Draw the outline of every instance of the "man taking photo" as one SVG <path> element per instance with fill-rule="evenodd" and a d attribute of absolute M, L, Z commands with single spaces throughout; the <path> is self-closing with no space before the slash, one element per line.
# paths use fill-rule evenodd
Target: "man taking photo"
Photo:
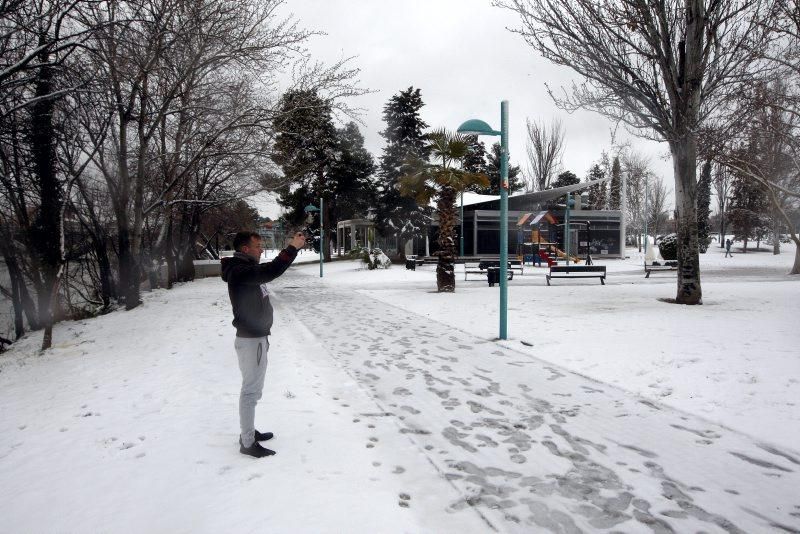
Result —
<path fill-rule="evenodd" d="M 287 246 L 270 262 L 261 264 L 260 260 L 263 252 L 260 235 L 256 232 L 246 231 L 236 233 L 233 244 L 235 251 L 233 256 L 221 260 L 222 279 L 227 283 L 234 316 L 233 325 L 236 329 L 235 348 L 242 377 L 242 382 L 239 401 L 240 435 L 240 453 L 258 458 L 273 455 L 275 451 L 261 446 L 259 442 L 273 438 L 273 432 L 260 432 L 255 429 L 255 408 L 262 395 L 267 364 L 268 338 L 273 321 L 273 309 L 269 300 L 268 283 L 283 274 L 294 260 L 299 250 L 305 246 L 305 236 L 300 232 L 296 233 Z"/>

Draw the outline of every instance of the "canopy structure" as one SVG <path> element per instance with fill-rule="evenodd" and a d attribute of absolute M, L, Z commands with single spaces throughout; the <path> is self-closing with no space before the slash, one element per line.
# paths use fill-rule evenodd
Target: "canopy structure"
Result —
<path fill-rule="evenodd" d="M 532 226 L 537 225 L 543 220 L 551 224 L 557 224 L 557 220 L 549 211 L 545 210 L 537 213 L 525 213 L 518 219 L 517 224 L 518 227 L 522 227 L 525 225 Z"/>

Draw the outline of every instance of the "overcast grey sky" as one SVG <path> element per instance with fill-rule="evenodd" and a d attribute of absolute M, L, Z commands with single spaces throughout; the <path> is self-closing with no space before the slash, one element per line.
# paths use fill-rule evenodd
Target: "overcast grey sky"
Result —
<path fill-rule="evenodd" d="M 376 158 L 380 157 L 384 143 L 380 133 L 386 126 L 381 119 L 383 107 L 390 97 L 409 86 L 420 88 L 425 106 L 421 111 L 422 118 L 433 128 L 445 127 L 454 130 L 466 119 L 479 118 L 500 130 L 500 100 L 509 100 L 509 140 L 511 163 L 526 166 L 526 118 L 549 121 L 555 117 L 563 121 L 566 131 L 566 147 L 563 165 L 583 179 L 592 164 L 600 158 L 602 150 L 611 149 L 611 122 L 597 114 L 585 111 L 568 114 L 555 106 L 546 91 L 545 82 L 555 89 L 576 79 L 569 69 L 552 65 L 537 55 L 522 38 L 506 28 L 520 26 L 517 14 L 493 6 L 489 0 L 291 0 L 284 7 L 286 13 L 293 12 L 303 27 L 327 33 L 309 41 L 309 52 L 320 61 L 332 62 L 342 57 L 356 56 L 352 65 L 361 69 L 361 85 L 376 92 L 350 100 L 349 105 L 364 109 L 362 130 L 368 148 Z M 672 170 L 667 145 L 632 137 L 621 127 L 617 132 L 617 142 L 630 140 L 633 147 L 650 157 L 654 169 L 672 190 Z M 483 138 L 487 145 L 500 138 Z"/>

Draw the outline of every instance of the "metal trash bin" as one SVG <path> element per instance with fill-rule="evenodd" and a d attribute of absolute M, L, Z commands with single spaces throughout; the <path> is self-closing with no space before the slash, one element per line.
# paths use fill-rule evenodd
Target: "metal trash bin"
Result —
<path fill-rule="evenodd" d="M 406 259 L 405 267 L 409 270 L 415 270 L 416 264 L 416 260 L 414 259 Z"/>
<path fill-rule="evenodd" d="M 495 284 L 499 284 L 500 280 L 500 267 L 489 267 L 487 270 L 487 275 L 488 284 L 491 288 Z"/>

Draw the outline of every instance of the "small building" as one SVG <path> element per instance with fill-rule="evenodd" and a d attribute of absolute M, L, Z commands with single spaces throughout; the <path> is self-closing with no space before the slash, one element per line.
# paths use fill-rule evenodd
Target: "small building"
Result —
<path fill-rule="evenodd" d="M 556 244 L 557 248 L 565 251 L 568 238 L 570 254 L 584 257 L 587 252 L 596 256 L 620 258 L 624 253 L 624 229 L 621 210 L 585 210 L 580 194 L 575 195 L 574 204 L 569 211 L 569 230 L 565 229 L 566 211 L 566 194 L 579 191 L 605 179 L 545 191 L 513 195 L 508 198 L 508 254 L 522 256 L 526 251 L 526 245 L 539 241 Z M 480 195 L 469 196 L 465 194 L 463 213 L 464 243 L 464 256 L 499 256 L 500 238 L 500 197 L 496 196 L 488 199 Z M 429 254 L 437 250 L 438 223 L 435 219 L 429 230 Z M 460 240 L 461 224 L 456 226 L 457 244 Z"/>

